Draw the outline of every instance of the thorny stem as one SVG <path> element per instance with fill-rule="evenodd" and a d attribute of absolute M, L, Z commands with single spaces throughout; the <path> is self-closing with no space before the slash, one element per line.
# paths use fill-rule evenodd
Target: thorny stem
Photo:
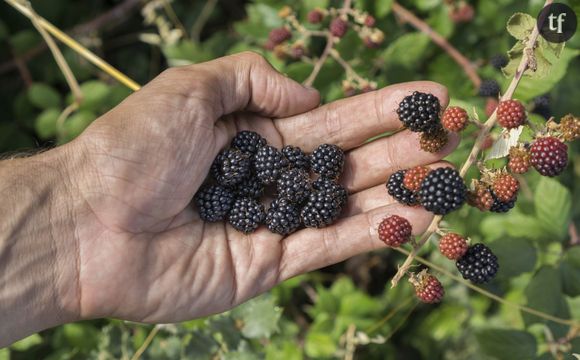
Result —
<path fill-rule="evenodd" d="M 533 67 L 535 61 L 533 53 L 539 33 L 536 25 L 525 46 L 523 57 L 509 86 L 505 93 L 500 100 L 507 100 L 512 98 L 514 93 L 526 70 Z M 419 250 L 430 237 L 439 227 L 442 216 L 435 216 L 429 226 L 427 230 L 422 236 L 416 247 L 410 252 L 402 266 L 400 266 L 397 273 L 393 278 L 391 282 L 391 287 L 395 287 L 404 275 L 408 272 L 409 268 L 417 254 Z M 478 156 L 482 149 L 483 144 L 497 120 L 496 110 L 483 125 L 472 149 L 467 159 L 459 171 L 461 177 L 465 177 L 465 175 L 469 169 L 477 160 Z M 546 0 L 544 7 L 552 3 L 554 0 Z"/>
<path fill-rule="evenodd" d="M 446 269 L 431 262 L 426 259 L 416 256 L 417 261 L 436 271 L 441 273 L 452 279 L 493 300 L 505 305 L 516 308 L 516 309 L 549 321 L 571 327 L 575 329 L 580 327 L 580 323 L 572 319 L 565 319 L 551 315 L 535 309 L 509 301 L 482 288 L 473 284 L 470 282 L 452 273 Z M 409 251 L 402 248 L 393 248 L 397 251 L 407 255 L 411 255 Z"/>
<path fill-rule="evenodd" d="M 418 30 L 427 35 L 436 44 L 448 54 L 463 70 L 469 78 L 476 88 L 480 88 L 481 80 L 475 69 L 474 65 L 444 38 L 434 30 L 426 23 L 411 12 L 396 2 L 393 2 L 392 7 L 393 12 L 404 22 L 408 23 Z"/>
<path fill-rule="evenodd" d="M 146 338 L 143 343 L 135 353 L 132 357 L 131 360 L 138 360 L 146 350 L 152 341 L 159 331 L 161 329 L 162 325 L 158 324 L 153 327 L 153 328 Z"/>

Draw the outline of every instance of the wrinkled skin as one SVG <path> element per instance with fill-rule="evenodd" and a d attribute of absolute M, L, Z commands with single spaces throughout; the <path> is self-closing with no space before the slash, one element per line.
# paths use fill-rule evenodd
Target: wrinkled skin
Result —
<path fill-rule="evenodd" d="M 442 151 L 433 155 L 419 150 L 417 134 L 406 131 L 362 145 L 367 138 L 401 127 L 395 112 L 398 101 L 415 90 L 436 94 L 445 108 L 448 101 L 446 89 L 432 82 L 415 82 L 396 85 L 319 107 L 320 98 L 315 90 L 306 88 L 277 72 L 258 54 L 244 53 L 209 62 L 166 71 L 94 123 L 78 138 L 67 146 L 75 168 L 74 234 L 75 266 L 62 272 L 73 272 L 78 282 L 78 296 L 71 311 L 78 312 L 80 318 L 111 317 L 144 322 L 176 322 L 223 311 L 263 292 L 290 277 L 341 261 L 356 254 L 385 246 L 378 239 L 376 229 L 383 216 L 396 213 L 410 220 L 415 233 L 423 232 L 433 216 L 424 210 L 397 205 L 387 194 L 383 183 L 393 171 L 418 165 L 436 164 L 458 144 L 454 136 Z M 275 147 L 291 144 L 310 151 L 322 143 L 335 143 L 347 151 L 343 183 L 351 194 L 342 219 L 332 226 L 322 229 L 305 229 L 286 237 L 270 233 L 263 225 L 252 235 L 243 235 L 224 223 L 203 223 L 190 201 L 206 177 L 213 159 L 220 150 L 228 146 L 236 132 L 244 129 L 258 131 Z"/>

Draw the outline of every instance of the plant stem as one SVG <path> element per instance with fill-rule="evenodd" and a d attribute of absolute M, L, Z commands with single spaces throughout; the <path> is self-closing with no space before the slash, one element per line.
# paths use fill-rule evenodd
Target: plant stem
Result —
<path fill-rule="evenodd" d="M 203 28 L 207 22 L 213 11 L 217 3 L 217 0 L 208 0 L 202 9 L 191 30 L 191 36 L 194 41 L 199 42 L 201 33 Z"/>
<path fill-rule="evenodd" d="M 158 324 L 153 327 L 153 328 L 146 338 L 143 343 L 135 353 L 132 357 L 131 360 L 138 360 L 143 354 L 159 331 L 162 325 Z"/>
<path fill-rule="evenodd" d="M 38 17 L 38 22 L 41 27 L 53 36 L 65 44 L 94 65 L 132 90 L 136 91 L 136 90 L 140 89 L 140 85 L 118 70 L 109 64 L 56 27 L 42 17 Z M 16 0 L 5 0 L 6 2 L 28 18 L 32 19 L 32 14 L 27 8 Z"/>
<path fill-rule="evenodd" d="M 329 56 L 330 52 L 334 45 L 334 38 L 330 32 L 327 36 L 327 42 L 324 51 L 316 62 L 314 66 L 313 70 L 306 80 L 303 83 L 303 85 L 308 86 L 312 86 L 322 67 L 324 63 Z"/>
<path fill-rule="evenodd" d="M 490 292 L 478 286 L 474 285 L 468 281 L 431 262 L 421 257 L 417 256 L 417 261 L 436 271 L 441 273 L 483 295 L 504 305 L 513 307 L 520 311 L 528 313 L 543 319 L 551 321 L 560 324 L 573 327 L 580 327 L 580 323 L 579 323 L 572 319 L 565 319 L 554 316 L 535 309 L 506 300 L 501 297 Z M 393 248 L 397 251 L 410 256 L 410 252 L 402 248 Z"/>
<path fill-rule="evenodd" d="M 536 44 L 539 34 L 537 26 L 536 25 L 527 42 L 524 50 L 522 59 L 511 82 L 501 100 L 506 100 L 511 99 L 515 91 L 525 72 L 535 60 L 533 54 L 533 50 Z M 473 147 L 467 159 L 460 169 L 460 173 L 461 177 L 465 177 L 465 175 L 469 169 L 476 161 L 485 140 L 496 123 L 497 117 L 496 110 L 483 125 L 480 131 Z M 407 272 L 419 250 L 435 231 L 438 229 L 442 216 L 435 216 L 429 226 L 426 232 L 422 235 L 421 239 L 409 254 L 403 265 L 399 267 L 397 274 L 393 278 L 391 282 L 391 287 L 395 287 L 401 279 Z M 544 7 L 548 5 L 554 0 L 546 0 Z"/>
<path fill-rule="evenodd" d="M 474 65 L 442 36 L 435 31 L 426 23 L 411 12 L 396 2 L 393 2 L 392 7 L 393 12 L 398 15 L 401 20 L 410 24 L 415 28 L 429 37 L 436 44 L 448 54 L 464 71 L 476 88 L 480 88 L 481 80 L 477 73 Z"/>
<path fill-rule="evenodd" d="M 355 79 L 360 83 L 368 83 L 368 80 L 365 79 L 356 73 L 356 71 L 352 68 L 348 62 L 341 57 L 339 53 L 336 49 L 331 49 L 330 54 L 330 56 L 334 58 L 343 68 L 347 74 L 347 76 L 351 76 Z"/>

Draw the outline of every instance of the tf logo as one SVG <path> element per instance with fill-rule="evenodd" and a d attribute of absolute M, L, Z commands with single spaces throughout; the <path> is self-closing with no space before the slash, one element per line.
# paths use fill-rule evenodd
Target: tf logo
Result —
<path fill-rule="evenodd" d="M 555 43 L 561 43 L 570 39 L 575 33 L 577 29 L 577 17 L 571 7 L 561 3 L 553 3 L 543 8 L 537 18 L 537 25 L 540 33 L 547 41 Z"/>

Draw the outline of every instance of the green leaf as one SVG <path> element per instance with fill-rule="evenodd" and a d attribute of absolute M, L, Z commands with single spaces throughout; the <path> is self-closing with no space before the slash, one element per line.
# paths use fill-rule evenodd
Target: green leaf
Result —
<path fill-rule="evenodd" d="M 35 130 L 39 138 L 46 140 L 52 138 L 56 135 L 57 127 L 57 120 L 60 115 L 61 111 L 59 109 L 51 108 L 53 109 L 48 109 L 39 114 L 35 121 Z"/>
<path fill-rule="evenodd" d="M 182 351 L 183 358 L 193 358 L 201 360 L 210 360 L 214 358 L 215 354 L 219 351 L 219 346 L 217 342 L 210 336 L 202 333 L 198 331 L 194 332 Z"/>
<path fill-rule="evenodd" d="M 33 83 L 28 90 L 27 94 L 29 99 L 32 104 L 39 108 L 44 109 L 53 108 L 57 108 L 61 106 L 61 97 L 59 93 L 53 88 L 47 84 L 39 83 Z"/>
<path fill-rule="evenodd" d="M 339 314 L 344 316 L 361 317 L 369 316 L 374 315 L 378 316 L 383 307 L 381 303 L 362 292 L 354 292 L 343 296 L 345 297 L 340 298 L 340 307 Z"/>
<path fill-rule="evenodd" d="M 567 251 L 560 265 L 560 273 L 562 281 L 563 289 L 564 293 L 570 296 L 574 297 L 580 295 L 580 246 L 576 246 Z"/>
<path fill-rule="evenodd" d="M 233 317 L 242 321 L 242 326 L 241 331 L 244 336 L 248 338 L 268 338 L 275 332 L 279 331 L 278 324 L 282 311 L 275 303 L 272 296 L 267 294 L 251 300 L 239 306 L 232 311 L 232 315 Z"/>
<path fill-rule="evenodd" d="M 509 216 L 501 215 L 491 215 L 484 218 L 480 224 L 480 230 L 487 240 L 492 240 L 501 238 L 503 236 L 507 235 L 514 238 L 519 238 L 521 237 L 536 240 L 543 239 L 547 232 L 536 219 L 536 217 L 523 214 L 516 208 L 509 213 Z"/>
<path fill-rule="evenodd" d="M 375 15 L 379 18 L 383 18 L 390 13 L 392 9 L 392 5 L 394 0 L 383 0 L 375 3 Z"/>
<path fill-rule="evenodd" d="M 563 50 L 564 50 L 565 44 L 566 43 L 553 43 L 548 41 L 541 36 L 538 39 L 539 48 L 543 51 L 551 54 L 558 58 L 560 57 Z"/>
<path fill-rule="evenodd" d="M 442 0 L 415 0 L 415 6 L 419 9 L 423 11 L 431 10 L 437 6 L 441 5 Z"/>
<path fill-rule="evenodd" d="M 479 331 L 476 335 L 479 344 L 483 352 L 500 360 L 527 359 L 531 359 L 536 356 L 537 348 L 536 338 L 531 334 L 524 331 L 497 329 L 490 328 Z"/>
<path fill-rule="evenodd" d="M 33 335 L 27 337 L 14 343 L 9 347 L 13 350 L 20 351 L 25 351 L 33 347 L 42 343 L 43 342 L 41 336 L 37 334 L 33 334 Z"/>
<path fill-rule="evenodd" d="M 291 78 L 297 81 L 297 82 L 301 82 L 305 80 L 310 74 L 312 71 L 314 65 L 302 62 L 294 62 L 286 67 L 286 74 Z"/>
<path fill-rule="evenodd" d="M 556 269 L 550 266 L 542 266 L 536 273 L 524 291 L 527 299 L 527 305 L 531 308 L 542 312 L 548 314 L 560 317 L 568 317 L 568 308 L 562 293 L 562 284 L 560 274 Z M 528 325 L 539 322 L 546 322 L 548 321 L 528 313 L 522 313 L 525 323 Z"/>
<path fill-rule="evenodd" d="M 548 59 L 552 64 L 549 75 L 542 79 L 532 78 L 527 76 L 523 77 L 515 92 L 514 97 L 519 99 L 525 102 L 530 100 L 537 96 L 550 92 L 566 75 L 569 63 L 580 54 L 580 50 L 565 48 L 559 60 L 553 57 Z"/>
<path fill-rule="evenodd" d="M 315 8 L 319 8 L 324 9 L 328 7 L 329 1 L 330 0 L 302 0 L 303 7 L 309 10 L 311 10 Z"/>
<path fill-rule="evenodd" d="M 533 30 L 535 26 L 536 22 L 535 18 L 528 14 L 522 13 L 516 13 L 508 20 L 507 27 L 507 31 L 514 37 L 519 40 L 524 40 L 530 35 Z"/>
<path fill-rule="evenodd" d="M 491 243 L 490 246 L 494 253 L 498 257 L 498 261 L 501 267 L 500 275 L 507 277 L 514 277 L 522 273 L 533 271 L 537 260 L 536 249 L 530 241 L 520 238 L 508 238 L 506 239 L 500 239 Z"/>
<path fill-rule="evenodd" d="M 281 359 L 288 360 L 302 360 L 303 358 L 301 350 L 293 341 L 289 340 L 288 341 L 284 341 L 281 345 L 273 343 L 269 343 L 266 348 L 265 360 L 277 360 Z"/>
<path fill-rule="evenodd" d="M 393 42 L 382 52 L 381 56 L 388 65 L 396 64 L 410 68 L 414 68 L 422 58 L 429 45 L 429 39 L 427 35 L 419 32 L 414 32 L 401 36 Z"/>
<path fill-rule="evenodd" d="M 310 331 L 306 336 L 305 349 L 306 355 L 313 358 L 317 358 L 328 357 L 332 356 L 337 349 L 337 345 L 330 335 L 326 333 L 323 333 Z"/>
<path fill-rule="evenodd" d="M 534 199 L 536 214 L 539 223 L 550 233 L 556 236 L 558 240 L 564 239 L 569 221 L 571 214 L 571 195 L 568 189 L 559 183 L 557 180 L 546 177 L 542 177 L 536 189 Z"/>
<path fill-rule="evenodd" d="M 226 360 L 256 360 L 256 354 L 250 352 L 236 351 L 234 352 L 228 352 L 223 354 L 221 358 L 221 359 Z"/>
<path fill-rule="evenodd" d="M 350 278 L 344 276 L 337 279 L 332 286 L 330 291 L 335 297 L 340 298 L 345 296 L 351 293 L 356 291 L 356 290 L 355 286 Z"/>
<path fill-rule="evenodd" d="M 93 326 L 87 323 L 72 323 L 63 325 L 63 334 L 68 344 L 75 348 L 79 349 L 83 351 L 88 351 L 97 345 L 97 341 L 99 333 Z"/>

